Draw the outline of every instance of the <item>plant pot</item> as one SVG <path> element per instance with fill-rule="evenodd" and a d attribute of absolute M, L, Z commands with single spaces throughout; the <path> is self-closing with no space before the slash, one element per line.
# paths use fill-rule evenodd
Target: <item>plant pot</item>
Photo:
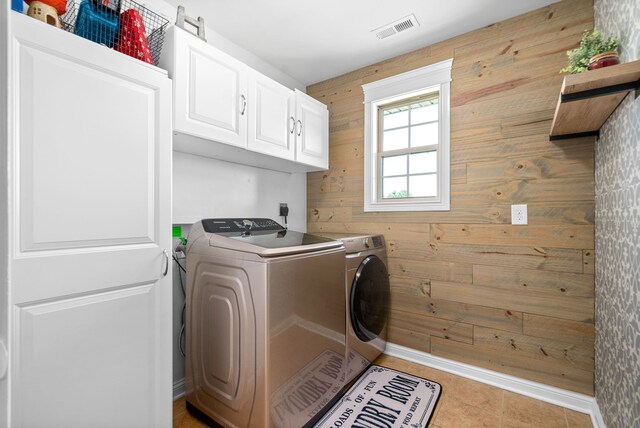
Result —
<path fill-rule="evenodd" d="M 589 61 L 588 66 L 588 70 L 592 70 L 618 64 L 620 63 L 619 57 L 617 52 L 613 51 L 609 51 L 593 56 Z"/>

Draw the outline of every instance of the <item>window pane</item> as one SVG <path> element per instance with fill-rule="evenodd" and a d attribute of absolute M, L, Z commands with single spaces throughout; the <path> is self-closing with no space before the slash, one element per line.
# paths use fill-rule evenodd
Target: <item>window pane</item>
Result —
<path fill-rule="evenodd" d="M 411 127 L 411 147 L 418 147 L 427 145 L 438 144 L 438 122 L 428 124 L 416 126 Z"/>
<path fill-rule="evenodd" d="M 409 173 L 411 174 L 432 173 L 437 172 L 437 153 L 438 152 L 434 151 L 412 154 L 411 153 L 409 160 Z"/>
<path fill-rule="evenodd" d="M 409 115 L 407 106 L 402 109 L 397 108 L 385 110 L 383 114 L 383 129 L 385 130 L 404 126 L 408 126 Z"/>
<path fill-rule="evenodd" d="M 407 177 L 397 177 L 393 178 L 383 178 L 383 186 L 382 190 L 383 198 L 397 198 L 408 197 L 407 184 Z"/>
<path fill-rule="evenodd" d="M 412 197 L 424 197 L 437 196 L 437 174 L 431 174 L 427 175 L 409 176 L 409 185 L 410 193 Z"/>
<path fill-rule="evenodd" d="M 421 106 L 421 104 L 412 105 L 411 118 L 411 124 L 415 124 L 427 122 L 438 121 L 438 105 L 437 100 L 434 100 L 435 104 Z"/>
<path fill-rule="evenodd" d="M 407 175 L 407 156 L 405 155 L 398 156 L 383 157 L 383 167 L 382 165 L 383 176 Z"/>
<path fill-rule="evenodd" d="M 382 151 L 386 151 L 407 148 L 408 146 L 408 128 L 404 128 L 396 130 L 392 131 L 384 131 L 383 138 L 383 146 Z"/>

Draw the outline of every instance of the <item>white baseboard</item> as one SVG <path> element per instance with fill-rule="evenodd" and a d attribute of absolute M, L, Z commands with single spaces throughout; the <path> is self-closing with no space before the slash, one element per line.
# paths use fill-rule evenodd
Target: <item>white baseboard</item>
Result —
<path fill-rule="evenodd" d="M 399 358 L 439 370 L 447 372 L 507 390 L 536 399 L 580 412 L 589 414 L 595 428 L 606 428 L 596 401 L 594 397 L 535 382 L 509 375 L 443 358 L 402 346 L 388 343 L 385 351 L 387 355 Z"/>
<path fill-rule="evenodd" d="M 185 380 L 184 378 L 174 382 L 173 387 L 173 399 L 174 401 L 180 398 L 185 395 Z"/>
<path fill-rule="evenodd" d="M 606 428 L 605 422 L 604 422 L 602 414 L 600 411 L 599 406 L 596 399 L 594 397 L 593 404 L 593 411 L 591 412 L 591 416 L 592 422 L 595 428 Z"/>

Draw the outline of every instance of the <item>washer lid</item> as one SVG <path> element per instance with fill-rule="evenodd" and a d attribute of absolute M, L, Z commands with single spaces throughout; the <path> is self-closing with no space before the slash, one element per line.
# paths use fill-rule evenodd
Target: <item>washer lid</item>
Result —
<path fill-rule="evenodd" d="M 275 221 L 268 219 L 206 219 L 202 221 L 204 230 L 210 234 L 209 244 L 212 246 L 257 254 L 264 257 L 268 257 L 322 250 L 332 248 L 342 247 L 342 242 L 310 234 L 285 229 Z"/>

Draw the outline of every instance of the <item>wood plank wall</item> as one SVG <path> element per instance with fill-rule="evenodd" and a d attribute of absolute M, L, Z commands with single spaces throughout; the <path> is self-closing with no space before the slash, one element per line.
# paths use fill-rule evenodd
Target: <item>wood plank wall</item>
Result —
<path fill-rule="evenodd" d="M 593 28 L 593 5 L 591 0 L 567 0 L 308 87 L 309 94 L 328 105 L 330 113 L 330 170 L 308 175 L 308 230 L 312 233 L 382 233 L 386 236 L 392 293 L 389 341 L 426 352 L 593 396 L 594 348 L 594 147 L 592 139 L 551 144 L 548 135 L 562 80 L 559 70 L 566 64 L 565 51 L 578 46 L 583 30 Z M 450 212 L 364 213 L 363 208 L 363 84 L 453 57 L 451 96 L 451 144 L 452 196 Z M 529 226 L 510 226 L 510 204 L 528 204 Z"/>

